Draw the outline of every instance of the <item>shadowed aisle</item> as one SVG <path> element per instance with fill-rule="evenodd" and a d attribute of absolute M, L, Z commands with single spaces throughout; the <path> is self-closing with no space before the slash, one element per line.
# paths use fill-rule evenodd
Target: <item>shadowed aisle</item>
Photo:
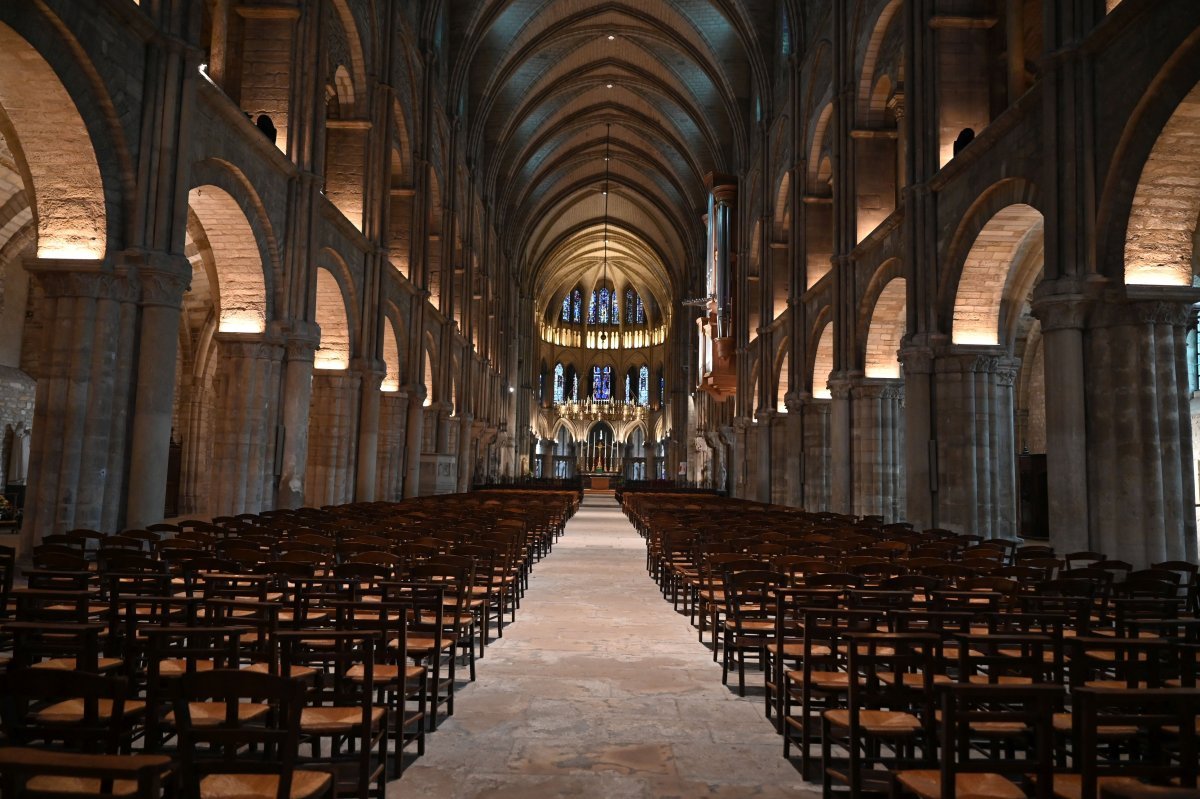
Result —
<path fill-rule="evenodd" d="M 453 717 L 430 736 L 428 754 L 409 767 L 402 779 L 390 785 L 389 796 L 483 797 L 783 797 L 807 789 L 792 765 L 782 757 L 782 743 L 762 713 L 761 698 L 741 699 L 720 684 L 720 670 L 683 616 L 674 613 L 644 569 L 645 545 L 611 498 L 590 496 L 572 520 L 550 556 L 537 566 L 516 623 L 488 648 L 477 682 L 463 688 Z"/>

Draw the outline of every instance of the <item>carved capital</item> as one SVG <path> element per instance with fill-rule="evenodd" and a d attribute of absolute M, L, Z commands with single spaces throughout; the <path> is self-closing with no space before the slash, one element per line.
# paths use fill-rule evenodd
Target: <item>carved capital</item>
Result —
<path fill-rule="evenodd" d="M 1128 301 L 1117 303 L 1105 303 L 1096 307 L 1091 321 L 1092 327 L 1114 327 L 1156 325 L 1184 326 L 1188 323 L 1191 315 L 1192 303 L 1168 300 L 1151 300 Z"/>
<path fill-rule="evenodd" d="M 1060 295 L 1035 296 L 1032 306 L 1032 314 L 1039 320 L 1043 333 L 1070 329 L 1083 330 L 1087 325 L 1091 302 L 1079 295 Z"/>
<path fill-rule="evenodd" d="M 130 282 L 126 272 L 106 268 L 103 261 L 62 260 L 58 259 L 28 259 L 24 263 L 26 269 L 33 274 L 47 297 L 58 298 L 62 297 L 135 302 L 139 292 L 137 287 Z"/>
<path fill-rule="evenodd" d="M 904 395 L 904 385 L 902 380 L 896 379 L 864 379 L 853 386 L 851 390 L 852 397 L 859 399 L 870 399 L 903 401 Z"/>
<path fill-rule="evenodd" d="M 182 305 L 182 300 L 191 283 L 192 267 L 186 256 L 162 252 L 150 252 L 139 250 L 125 250 L 116 255 L 115 260 L 118 270 L 127 273 L 131 280 L 136 279 L 140 287 L 140 298 L 142 306 L 153 306 L 179 309 Z"/>
<path fill-rule="evenodd" d="M 951 352 L 938 357 L 936 363 L 936 371 L 943 374 L 956 373 L 990 374 L 998 385 L 1012 385 L 1020 368 L 1020 360 L 1008 355 L 1002 351 L 990 351 L 968 352 Z"/>
<path fill-rule="evenodd" d="M 284 348 L 282 342 L 265 334 L 217 333 L 214 338 L 219 343 L 221 359 L 283 360 Z"/>

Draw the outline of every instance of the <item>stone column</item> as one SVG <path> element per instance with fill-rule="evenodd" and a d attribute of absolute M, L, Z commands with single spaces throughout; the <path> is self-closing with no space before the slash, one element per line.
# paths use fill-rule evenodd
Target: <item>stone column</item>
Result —
<path fill-rule="evenodd" d="M 804 432 L 802 444 L 803 452 L 802 471 L 803 475 L 802 506 L 809 512 L 829 511 L 831 504 L 832 477 L 831 426 L 832 400 L 816 398 L 804 400 L 802 411 Z"/>
<path fill-rule="evenodd" d="M 783 457 L 785 476 L 785 487 L 784 504 L 793 507 L 804 507 L 803 486 L 803 456 L 804 422 L 803 415 L 805 402 L 797 392 L 788 392 L 785 396 L 785 401 L 788 412 L 783 418 L 785 443 Z"/>
<path fill-rule="evenodd" d="M 448 402 L 434 403 L 433 411 L 436 415 L 436 425 L 434 433 L 434 447 L 433 451 L 439 454 L 452 454 L 450 443 L 451 414 L 454 407 Z"/>
<path fill-rule="evenodd" d="M 904 452 L 904 422 L 903 413 L 904 385 L 902 380 L 862 378 L 851 389 L 852 404 L 853 478 L 853 513 L 858 516 L 879 515 L 889 522 L 905 519 Z"/>
<path fill-rule="evenodd" d="M 141 285 L 141 316 L 139 332 L 137 378 L 130 451 L 125 527 L 139 528 L 160 521 L 164 514 L 167 471 L 174 404 L 174 395 L 180 316 L 183 295 L 190 284 L 191 266 L 185 257 L 155 254 L 150 261 L 140 264 L 138 275 Z"/>
<path fill-rule="evenodd" d="M 933 352 L 927 347 L 914 345 L 911 341 L 906 341 L 900 350 L 904 388 L 904 451 L 902 461 L 905 478 L 905 508 L 907 519 L 919 529 L 935 526 L 938 521 L 934 515 L 934 499 L 937 486 L 936 473 L 931 462 L 933 435 L 931 424 L 933 404 Z"/>
<path fill-rule="evenodd" d="M 409 387 L 407 392 L 409 400 L 407 412 L 405 451 L 405 475 L 403 489 L 403 498 L 413 498 L 419 496 L 421 458 L 424 418 L 425 387 L 419 384 Z"/>
<path fill-rule="evenodd" d="M 650 480 L 654 480 L 658 479 L 657 441 L 650 440 L 643 443 L 645 479 Z"/>
<path fill-rule="evenodd" d="M 283 376 L 283 389 L 280 395 L 281 417 L 283 441 L 279 480 L 276 491 L 276 506 L 280 508 L 297 508 L 303 505 L 307 461 L 314 354 L 319 340 L 319 330 L 315 324 L 302 321 L 294 321 L 286 337 Z"/>
<path fill-rule="evenodd" d="M 314 369 L 310 422 L 310 448 L 305 490 L 306 504 L 319 506 L 345 504 L 353 500 L 355 476 L 354 460 L 359 404 L 360 375 L 350 370 Z"/>
<path fill-rule="evenodd" d="M 556 443 L 554 439 L 543 439 L 540 441 L 541 451 L 540 456 L 542 464 L 542 477 L 546 479 L 554 478 L 554 463 L 555 445 Z"/>
<path fill-rule="evenodd" d="M 950 529 L 991 538 L 1013 538 L 1018 533 L 1017 526 L 1013 386 L 1020 362 L 999 348 L 970 348 L 960 347 L 938 356 L 935 362 L 935 399 L 937 411 L 937 511 L 939 524 Z"/>
<path fill-rule="evenodd" d="M 772 485 L 776 477 L 773 467 L 773 427 L 777 417 L 777 412 L 771 409 L 763 408 L 756 413 L 757 423 L 755 430 L 757 434 L 757 452 L 756 485 L 753 491 L 754 498 L 762 502 L 772 503 Z"/>
<path fill-rule="evenodd" d="M 407 391 L 380 391 L 379 406 L 379 428 L 376 476 L 376 499 L 389 502 L 398 500 L 402 497 L 404 477 L 405 434 L 409 401 Z"/>
<path fill-rule="evenodd" d="M 1081 295 L 1052 295 L 1046 282 L 1035 290 L 1034 313 L 1041 323 L 1044 358 L 1045 386 L 1046 449 L 1050 537 L 1057 551 L 1068 552 L 1094 549 L 1097 544 L 1091 540 L 1089 532 L 1087 480 L 1079 480 L 1078 466 L 1088 461 L 1087 410 L 1085 388 L 1087 374 L 1084 358 L 1084 331 L 1087 307 Z"/>
<path fill-rule="evenodd" d="M 473 467 L 472 448 L 475 439 L 474 418 L 472 414 L 466 414 L 459 417 L 459 427 L 457 475 L 457 492 L 462 493 L 470 491 Z"/>
<path fill-rule="evenodd" d="M 829 417 L 830 481 L 829 509 L 837 513 L 848 514 L 853 512 L 853 486 L 851 426 L 852 422 L 850 393 L 853 381 L 851 376 L 836 373 L 830 377 L 829 386 L 832 395 Z"/>
<path fill-rule="evenodd" d="M 379 388 L 386 371 L 382 362 L 363 362 L 355 370 L 359 378 L 360 394 L 354 500 L 358 502 L 369 502 L 375 499 L 377 461 L 378 457 L 380 417 L 380 392 Z"/>
<path fill-rule="evenodd" d="M 22 549 L 39 543 L 44 535 L 81 527 L 111 532 L 118 528 L 125 494 L 125 451 L 131 383 L 131 358 L 125 356 L 134 351 L 137 291 L 124 274 L 107 269 L 102 261 L 25 260 L 25 267 L 40 284 L 44 296 L 36 311 L 42 332 L 36 372 L 37 380 L 25 516 L 21 534 Z"/>
<path fill-rule="evenodd" d="M 1185 353 L 1185 329 L 1193 296 L 1181 301 L 1162 289 L 1146 289 L 1147 299 L 1105 303 L 1093 312 L 1085 350 L 1089 379 L 1086 383 L 1088 414 L 1088 451 L 1086 461 L 1092 543 L 1110 555 L 1143 568 L 1153 562 L 1174 559 L 1196 560 L 1197 550 L 1193 472 L 1194 466 L 1188 418 Z"/>
<path fill-rule="evenodd" d="M 235 515 L 241 513 L 258 513 L 271 503 L 268 488 L 274 465 L 275 415 L 280 369 L 283 356 L 283 341 L 269 333 L 257 334 L 218 333 L 215 337 L 218 345 L 213 456 L 213 480 L 210 487 L 211 499 L 208 510 L 211 515 Z"/>

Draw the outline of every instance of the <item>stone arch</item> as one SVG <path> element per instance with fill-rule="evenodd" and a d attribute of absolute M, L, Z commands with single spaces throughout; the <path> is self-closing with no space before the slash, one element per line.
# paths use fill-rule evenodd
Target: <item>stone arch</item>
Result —
<path fill-rule="evenodd" d="M 74 100 L 50 63 L 17 31 L 0 22 L 0 75 L 16 79 L 0 81 L 0 132 L 16 162 L 36 224 L 38 258 L 99 260 L 107 254 L 110 223 L 104 188 L 104 181 L 91 134 Z"/>
<path fill-rule="evenodd" d="M 351 342 L 350 317 L 346 297 L 336 273 L 327 265 L 319 264 L 316 270 L 314 313 L 315 320 L 320 328 L 320 343 L 314 357 L 314 366 L 319 369 L 344 370 L 349 368 L 352 349 Z"/>
<path fill-rule="evenodd" d="M 878 88 L 880 82 L 877 76 L 880 58 L 889 29 L 902 4 L 900 0 L 888 0 L 887 4 L 881 6 L 869 36 L 862 51 L 861 62 L 858 73 L 857 114 L 860 120 L 868 121 L 872 118 L 874 93 Z M 888 83 L 890 89 L 891 81 L 889 77 Z"/>
<path fill-rule="evenodd" d="M 350 85 L 350 103 L 342 105 L 343 110 L 355 115 L 361 113 L 361 108 L 357 105 L 354 87 L 366 87 L 367 68 L 358 23 L 345 0 L 333 0 L 331 6 L 342 26 L 350 59 L 350 66 L 346 76 Z M 342 94 L 342 87 L 338 86 L 339 99 Z"/>
<path fill-rule="evenodd" d="M 947 334 L 952 333 L 956 301 L 972 250 L 987 224 L 1011 206 L 1027 206 L 1040 216 L 1040 203 L 1035 185 L 1023 179 L 1013 178 L 1000 181 L 984 191 L 964 214 L 954 234 L 940 256 L 941 262 L 947 265 L 944 278 L 938 290 L 937 306 Z M 1004 234 L 1005 227 L 998 223 L 988 236 Z M 1002 288 L 992 285 L 992 293 L 998 297 L 1004 293 Z M 997 316 L 995 339 L 999 339 L 999 320 Z M 982 256 L 987 253 L 982 247 L 975 255 Z M 1026 212 L 1026 221 L 1032 221 L 1032 216 Z M 999 314 L 998 303 L 992 314 Z M 1013 224 L 1010 218 L 1006 225 Z M 973 270 L 972 274 L 982 274 Z"/>
<path fill-rule="evenodd" d="M 829 399 L 832 395 L 827 383 L 834 367 L 834 339 L 830 309 L 827 307 L 822 309 L 813 328 L 810 362 L 812 366 L 810 377 L 811 395 L 819 399 Z"/>
<path fill-rule="evenodd" d="M 1157 76 L 1141 92 L 1141 99 L 1129 117 L 1109 163 L 1096 214 L 1098 272 L 1114 279 L 1127 281 L 1125 260 L 1132 256 L 1135 260 L 1135 282 L 1148 282 L 1156 277 L 1161 281 L 1171 280 L 1170 285 L 1178 285 L 1184 273 L 1177 254 L 1172 264 L 1160 264 L 1158 251 L 1169 248 L 1154 226 L 1145 227 L 1152 198 L 1147 191 L 1154 182 L 1171 174 L 1185 172 L 1182 161 L 1192 162 L 1190 176 L 1195 175 L 1197 153 L 1192 143 L 1186 153 L 1171 145 L 1175 136 L 1168 132 L 1168 127 L 1182 131 L 1195 126 L 1187 124 L 1187 107 L 1193 104 L 1200 74 L 1200 30 L 1192 33 L 1165 61 Z M 1183 189 L 1190 207 L 1194 180 L 1189 180 Z M 1196 228 L 1196 218 L 1180 214 L 1190 231 Z M 1176 237 L 1174 246 L 1178 249 L 1181 242 Z M 1185 246 L 1189 252 L 1193 249 L 1189 241 Z"/>
<path fill-rule="evenodd" d="M 864 375 L 868 378 L 900 378 L 901 367 L 897 353 L 907 328 L 907 283 L 902 274 L 902 264 L 894 258 L 878 272 L 871 288 L 863 302 L 860 321 L 860 330 L 865 324 L 865 334 L 862 338 Z"/>
<path fill-rule="evenodd" d="M 979 232 L 963 263 L 956 292 L 952 322 L 952 340 L 954 344 L 1007 345 L 1014 317 L 1020 312 L 1019 304 L 1024 302 L 1042 268 L 1042 249 L 1044 245 L 1044 221 L 1040 212 L 1030 205 L 1019 203 L 1008 206 L 991 216 Z"/>
<path fill-rule="evenodd" d="M 384 325 L 382 351 L 385 373 L 380 385 L 380 391 L 392 393 L 399 391 L 404 379 L 403 370 L 403 354 L 405 350 L 401 343 L 401 335 L 398 328 L 397 321 L 392 314 L 384 314 Z"/>
<path fill-rule="evenodd" d="M 1180 102 L 1163 127 L 1142 167 L 1134 193 L 1125 233 L 1124 254 L 1124 277 L 1126 284 L 1141 284 L 1191 286 L 1196 272 L 1195 239 L 1200 208 L 1200 182 L 1195 177 L 1200 174 L 1200 81 Z"/>
<path fill-rule="evenodd" d="M 224 188 L 209 183 L 191 188 L 188 196 L 189 210 L 188 236 L 197 247 L 211 253 L 211 275 L 206 268 L 210 295 L 217 314 L 219 333 L 263 333 L 270 318 L 266 275 L 267 261 L 248 216 L 239 201 Z"/>
<path fill-rule="evenodd" d="M 435 397 L 437 382 L 437 375 L 434 368 L 438 365 L 436 341 L 433 334 L 427 331 L 425 335 L 425 342 L 423 350 L 424 368 L 424 384 L 426 395 L 423 403 L 425 407 L 431 406 L 435 400 L 440 401 L 440 396 Z"/>
<path fill-rule="evenodd" d="M 787 413 L 786 396 L 789 390 L 789 365 L 790 339 L 784 337 L 777 350 L 774 367 L 775 404 L 775 410 L 782 413 Z"/>

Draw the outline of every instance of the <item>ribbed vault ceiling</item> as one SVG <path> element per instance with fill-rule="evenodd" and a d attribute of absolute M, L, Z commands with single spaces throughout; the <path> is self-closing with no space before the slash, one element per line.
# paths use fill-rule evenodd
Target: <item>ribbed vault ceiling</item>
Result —
<path fill-rule="evenodd" d="M 453 0 L 450 5 L 451 96 L 459 98 L 468 124 L 466 146 L 486 171 L 481 176 L 496 202 L 498 223 L 506 246 L 523 270 L 521 278 L 546 304 L 602 261 L 606 127 L 611 131 L 609 262 L 648 290 L 663 309 L 687 291 L 687 269 L 701 253 L 703 237 L 704 175 L 710 171 L 735 172 L 744 168 L 756 87 L 764 86 L 763 44 L 773 36 L 773 0 Z"/>

